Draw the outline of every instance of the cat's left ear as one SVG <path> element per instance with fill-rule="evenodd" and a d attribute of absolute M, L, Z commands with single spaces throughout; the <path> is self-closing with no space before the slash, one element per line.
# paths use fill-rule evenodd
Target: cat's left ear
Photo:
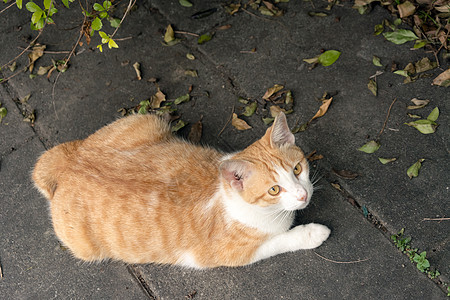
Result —
<path fill-rule="evenodd" d="M 246 180 L 250 177 L 252 172 L 251 169 L 251 163 L 247 161 L 235 159 L 230 159 L 222 162 L 219 167 L 221 176 L 229 183 L 231 187 L 240 192 L 244 189 L 244 185 Z"/>
<path fill-rule="evenodd" d="M 275 119 L 273 125 L 267 130 L 265 135 L 264 135 L 263 139 L 267 139 L 271 147 L 274 148 L 286 144 L 295 145 L 295 137 L 290 130 L 285 115 L 282 111 Z"/>

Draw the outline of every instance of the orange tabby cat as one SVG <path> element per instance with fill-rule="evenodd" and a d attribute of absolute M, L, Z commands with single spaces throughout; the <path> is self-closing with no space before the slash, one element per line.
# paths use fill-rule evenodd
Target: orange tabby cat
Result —
<path fill-rule="evenodd" d="M 33 174 L 33 178 L 38 189 L 49 199 L 54 229 L 60 240 L 80 259 L 92 261 L 110 258 L 132 263 L 166 263 L 198 268 L 246 265 L 271 256 L 285 252 L 318 247 L 329 237 L 330 230 L 323 225 L 311 223 L 290 229 L 294 218 L 294 211 L 306 207 L 310 200 L 313 189 L 309 177 L 308 165 L 303 153 L 295 144 L 295 139 L 288 127 L 285 116 L 281 113 L 263 137 L 241 152 L 225 154 L 212 149 L 194 145 L 172 136 L 168 124 L 153 115 L 135 115 L 121 119 L 101 129 L 86 139 L 61 144 L 44 153 L 37 162 Z"/>

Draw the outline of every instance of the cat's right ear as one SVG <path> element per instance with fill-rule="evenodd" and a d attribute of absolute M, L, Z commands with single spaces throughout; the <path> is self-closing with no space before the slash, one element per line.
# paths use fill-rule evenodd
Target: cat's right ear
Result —
<path fill-rule="evenodd" d="M 245 183 L 247 179 L 251 176 L 251 171 L 250 162 L 242 160 L 229 159 L 222 162 L 219 167 L 221 176 L 225 179 L 225 181 L 229 183 L 231 187 L 240 192 L 244 189 Z"/>

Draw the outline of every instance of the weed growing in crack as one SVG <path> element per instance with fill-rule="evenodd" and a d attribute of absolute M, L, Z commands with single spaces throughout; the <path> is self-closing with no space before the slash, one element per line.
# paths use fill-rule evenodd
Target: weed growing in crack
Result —
<path fill-rule="evenodd" d="M 391 239 L 399 250 L 406 254 L 409 258 L 411 262 L 415 263 L 417 268 L 422 272 L 427 274 L 429 278 L 434 279 L 440 275 L 440 272 L 437 270 L 432 271 L 430 268 L 430 263 L 426 257 L 426 250 L 419 253 L 417 248 L 412 248 L 411 243 L 411 237 L 405 237 L 403 236 L 405 228 L 402 228 L 397 234 L 391 235 Z"/>

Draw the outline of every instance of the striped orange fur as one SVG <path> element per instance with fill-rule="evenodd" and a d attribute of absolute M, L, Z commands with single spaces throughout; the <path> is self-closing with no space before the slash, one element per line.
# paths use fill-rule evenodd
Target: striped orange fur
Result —
<path fill-rule="evenodd" d="M 245 265 L 279 253 L 317 247 L 328 237 L 329 231 L 324 225 L 310 224 L 296 227 L 298 232 L 289 229 L 293 221 L 293 210 L 305 207 L 308 203 L 313 189 L 308 177 L 308 165 L 302 152 L 294 143 L 294 138 L 287 127 L 286 118 L 282 113 L 263 137 L 241 152 L 226 154 L 210 148 L 194 145 L 172 136 L 168 125 L 154 115 L 134 115 L 119 120 L 101 129 L 84 140 L 73 141 L 56 146 L 43 154 L 39 159 L 33 172 L 33 179 L 37 187 L 49 201 L 54 230 L 59 239 L 70 249 L 74 256 L 86 261 L 96 261 L 110 258 L 131 263 L 166 263 L 198 268 Z M 268 190 L 275 185 L 281 186 L 277 196 L 269 195 Z M 270 245 L 274 242 L 286 244 L 282 250 Z M 290 175 L 297 164 L 297 170 L 303 170 L 299 176 Z"/>

